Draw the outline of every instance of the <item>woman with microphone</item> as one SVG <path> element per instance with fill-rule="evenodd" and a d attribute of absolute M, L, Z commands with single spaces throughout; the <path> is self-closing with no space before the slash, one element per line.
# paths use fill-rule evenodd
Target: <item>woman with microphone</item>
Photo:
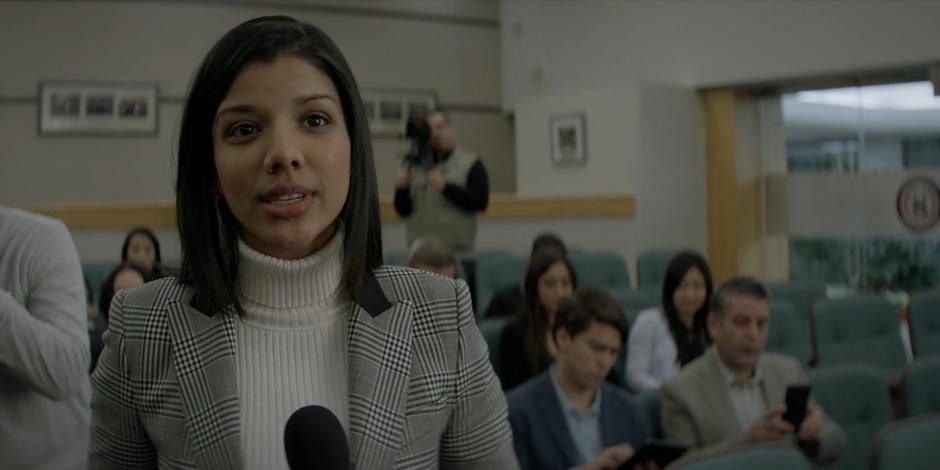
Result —
<path fill-rule="evenodd" d="M 350 467 L 362 469 L 409 468 L 516 468 L 504 396 L 488 362 L 486 347 L 477 329 L 466 284 L 407 268 L 383 266 L 376 180 L 367 121 L 354 77 L 340 51 L 321 30 L 287 17 L 265 17 L 247 21 L 227 33 L 205 57 L 191 85 L 185 105 L 178 145 L 177 212 L 183 255 L 181 274 L 115 295 L 103 352 L 93 378 L 91 468 L 287 468 L 283 428 L 294 411 L 311 404 L 325 407 L 335 415 L 348 437 Z"/>

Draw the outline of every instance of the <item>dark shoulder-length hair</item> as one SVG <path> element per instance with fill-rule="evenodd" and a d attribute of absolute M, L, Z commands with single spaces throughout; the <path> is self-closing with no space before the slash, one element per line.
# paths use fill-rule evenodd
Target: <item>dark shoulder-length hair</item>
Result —
<path fill-rule="evenodd" d="M 538 283 L 540 278 L 555 264 L 561 262 L 566 266 L 570 276 L 573 290 L 577 288 L 577 276 L 573 265 L 565 255 L 555 250 L 544 250 L 535 254 L 529 261 L 524 281 L 524 302 L 523 307 L 520 311 L 524 345 L 527 356 L 527 361 L 530 373 L 535 374 L 544 369 L 551 361 L 546 344 L 547 333 L 553 330 L 539 296 Z"/>
<path fill-rule="evenodd" d="M 708 264 L 702 256 L 692 251 L 682 251 L 675 255 L 668 264 L 665 274 L 662 291 L 662 301 L 663 311 L 667 320 L 670 332 L 676 345 L 679 362 L 683 366 L 699 356 L 711 341 L 707 328 L 706 321 L 711 302 L 713 290 L 713 280 Z M 692 328 L 690 332 L 681 322 L 673 298 L 675 292 L 679 287 L 686 273 L 692 268 L 696 268 L 700 270 L 705 280 L 706 296 L 703 303 L 694 315 Z M 692 341 L 687 340 L 691 333 Z"/>
<path fill-rule="evenodd" d="M 178 145 L 177 200 L 177 215 L 183 258 L 180 276 L 182 282 L 195 288 L 192 306 L 205 313 L 212 314 L 231 305 L 237 313 L 243 312 L 238 296 L 238 222 L 223 198 L 217 197 L 214 183 L 217 179 L 213 156 L 212 125 L 218 108 L 239 72 L 249 63 L 274 61 L 278 56 L 289 55 L 303 59 L 330 77 L 339 94 L 351 145 L 349 193 L 338 218 L 345 225 L 343 273 L 339 288 L 341 295 L 355 301 L 366 274 L 381 264 L 382 252 L 376 178 L 367 119 L 355 79 L 342 53 L 329 37 L 318 28 L 285 16 L 273 16 L 253 19 L 238 25 L 219 40 L 204 59 L 191 84 L 183 113 Z"/>

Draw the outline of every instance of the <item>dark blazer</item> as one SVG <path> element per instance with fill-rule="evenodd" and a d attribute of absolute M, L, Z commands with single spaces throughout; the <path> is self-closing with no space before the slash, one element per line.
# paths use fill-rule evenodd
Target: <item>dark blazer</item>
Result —
<path fill-rule="evenodd" d="M 515 450 L 522 470 L 539 470 L 566 469 L 581 464 L 578 451 L 567 425 L 562 406 L 553 387 L 549 369 L 508 393 L 509 412 Z M 600 418 L 602 442 L 605 447 L 628 442 L 637 450 L 649 436 L 649 422 L 634 400 L 623 390 L 606 382 L 601 382 L 602 397 Z"/>
<path fill-rule="evenodd" d="M 347 320 L 349 367 L 349 444 L 351 468 L 368 469 L 408 468 L 516 469 L 504 396 L 488 361 L 486 345 L 476 327 L 466 283 L 407 268 L 386 266 L 367 276 L 359 298 L 353 304 Z M 104 349 L 93 377 L 91 468 L 177 468 L 242 469 L 236 363 L 236 321 L 231 311 L 207 315 L 189 306 L 194 291 L 171 277 L 122 293 L 115 297 Z"/>

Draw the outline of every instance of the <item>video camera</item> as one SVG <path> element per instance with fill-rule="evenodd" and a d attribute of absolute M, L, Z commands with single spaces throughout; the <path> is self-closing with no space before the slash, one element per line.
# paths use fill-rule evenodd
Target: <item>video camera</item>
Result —
<path fill-rule="evenodd" d="M 427 114 L 420 112 L 414 112 L 409 115 L 404 134 L 401 137 L 411 141 L 411 148 L 403 159 L 406 164 L 411 167 L 430 168 L 434 166 L 435 162 L 434 153 L 430 141 L 431 135 L 431 131 L 427 121 Z"/>

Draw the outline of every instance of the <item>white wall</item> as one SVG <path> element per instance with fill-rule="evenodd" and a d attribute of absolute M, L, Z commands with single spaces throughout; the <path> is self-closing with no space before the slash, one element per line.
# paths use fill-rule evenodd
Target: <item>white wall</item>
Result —
<path fill-rule="evenodd" d="M 639 213 L 620 238 L 635 245 L 621 249 L 631 254 L 653 245 L 706 247 L 704 150 L 705 146 L 702 107 L 693 90 L 703 87 L 805 77 L 932 62 L 940 58 L 940 30 L 933 25 L 940 14 L 940 2 L 745 1 L 501 1 L 503 109 L 515 113 L 518 189 L 521 194 L 590 194 L 635 193 Z M 553 169 L 548 158 L 550 117 L 576 109 L 587 113 L 589 146 L 588 169 Z M 785 265 L 785 259 L 774 260 L 770 264 Z"/>
<path fill-rule="evenodd" d="M 286 14 L 322 27 L 342 49 L 362 88 L 436 90 L 440 103 L 456 105 L 452 113 L 462 145 L 479 152 L 492 173 L 495 191 L 515 191 L 514 146 L 510 121 L 498 112 L 501 96 L 500 39 L 497 4 L 455 1 L 362 2 L 330 2 L 265 5 L 260 3 L 210 2 L 18 1 L 0 2 L 0 63 L 4 64 L 0 88 L 0 204 L 146 202 L 173 201 L 174 146 L 182 100 L 198 63 L 217 39 L 240 22 L 261 15 Z M 160 90 L 159 135 L 148 137 L 52 137 L 37 135 L 36 96 L 40 80 L 117 80 L 157 82 Z M 389 196 L 402 145 L 393 138 L 376 138 L 375 144 L 381 194 Z"/>

